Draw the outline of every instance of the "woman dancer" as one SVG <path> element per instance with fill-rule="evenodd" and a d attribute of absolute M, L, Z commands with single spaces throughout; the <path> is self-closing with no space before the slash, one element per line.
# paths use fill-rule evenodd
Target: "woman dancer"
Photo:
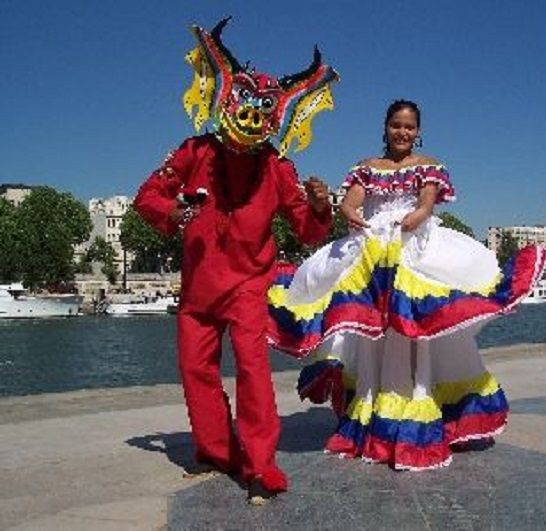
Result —
<path fill-rule="evenodd" d="M 474 336 L 487 320 L 510 311 L 526 296 L 544 269 L 545 255 L 543 248 L 531 246 L 520 251 L 503 269 L 499 268 L 494 254 L 472 238 L 443 227 L 433 215 L 433 205 L 456 199 L 446 167 L 434 159 L 413 152 L 415 145 L 420 144 L 420 111 L 414 102 L 399 99 L 388 108 L 384 125 L 385 155 L 364 160 L 351 170 L 344 184 L 349 189 L 340 209 L 352 229 L 351 234 L 320 249 L 296 270 L 284 267 L 269 293 L 271 322 L 270 339 L 275 346 L 300 357 L 313 352 L 314 363 L 303 368 L 298 385 L 300 396 L 320 404 L 329 399 L 340 419 L 337 428 L 326 444 L 326 451 L 345 457 L 361 457 L 364 461 L 387 463 L 396 469 L 419 470 L 448 466 L 455 448 L 486 447 L 505 426 L 508 407 L 502 388 L 482 364 Z"/>

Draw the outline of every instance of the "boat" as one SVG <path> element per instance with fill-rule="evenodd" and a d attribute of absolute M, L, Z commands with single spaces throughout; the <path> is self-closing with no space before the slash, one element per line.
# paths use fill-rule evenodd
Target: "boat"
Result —
<path fill-rule="evenodd" d="M 83 299 L 81 295 L 65 294 L 29 295 L 28 290 L 20 283 L 13 283 L 9 284 L 0 284 L 0 318 L 30 318 L 75 316 L 79 314 Z"/>
<path fill-rule="evenodd" d="M 145 297 L 140 300 L 129 302 L 111 302 L 105 305 L 103 313 L 116 316 L 141 315 L 150 315 L 165 314 L 169 313 L 168 309 L 174 305 L 178 305 L 178 298 L 174 296 L 158 296 L 156 297 Z"/>
<path fill-rule="evenodd" d="M 546 280 L 540 280 L 534 287 L 532 291 L 526 298 L 522 300 L 522 304 L 535 304 L 546 303 Z"/>

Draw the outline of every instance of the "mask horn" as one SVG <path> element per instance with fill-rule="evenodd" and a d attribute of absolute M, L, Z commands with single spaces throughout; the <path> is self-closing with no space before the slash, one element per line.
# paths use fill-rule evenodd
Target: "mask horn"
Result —
<path fill-rule="evenodd" d="M 285 76 L 279 79 L 279 83 L 281 87 L 285 90 L 287 90 L 300 81 L 307 79 L 317 72 L 321 65 L 322 61 L 322 56 L 316 44 L 314 50 L 313 56 L 313 60 L 311 64 L 307 69 L 300 72 L 296 74 Z"/>
<path fill-rule="evenodd" d="M 224 28 L 232 18 L 232 16 L 225 18 L 218 22 L 211 32 L 210 35 L 216 45 L 221 53 L 231 66 L 232 72 L 234 74 L 243 70 L 242 66 L 228 49 L 223 43 L 221 39 L 221 34 Z"/>
<path fill-rule="evenodd" d="M 285 114 L 291 109 L 290 117 L 281 135 L 279 147 L 280 156 L 284 156 L 291 147 L 293 141 L 297 144 L 296 151 L 304 150 L 311 142 L 312 136 L 311 123 L 317 113 L 323 110 L 332 110 L 334 105 L 330 87 L 331 83 L 339 80 L 339 76 L 333 68 L 322 62 L 322 58 L 317 46 L 315 46 L 312 64 L 306 70 L 290 76 L 286 76 L 280 79 L 279 83 L 283 91 L 282 104 L 279 105 L 279 112 L 278 123 L 285 124 Z"/>

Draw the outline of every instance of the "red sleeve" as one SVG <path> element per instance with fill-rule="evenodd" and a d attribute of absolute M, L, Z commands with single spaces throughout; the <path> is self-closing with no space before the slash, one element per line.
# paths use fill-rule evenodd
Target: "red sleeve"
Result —
<path fill-rule="evenodd" d="M 140 188 L 135 198 L 133 205 L 136 211 L 151 225 L 159 231 L 167 235 L 175 234 L 177 230 L 177 224 L 170 220 L 169 215 L 177 204 L 176 197 L 182 187 L 189 178 L 192 161 L 192 139 L 186 141 L 176 150 L 169 153 L 162 166 L 153 172 Z"/>
<path fill-rule="evenodd" d="M 284 158 L 279 165 L 279 172 L 281 180 L 280 187 L 280 205 L 282 214 L 289 222 L 298 239 L 304 244 L 317 244 L 326 238 L 330 229 L 332 222 L 332 215 L 331 206 L 319 214 L 308 204 L 305 192 L 299 182 L 296 170 L 292 162 Z"/>

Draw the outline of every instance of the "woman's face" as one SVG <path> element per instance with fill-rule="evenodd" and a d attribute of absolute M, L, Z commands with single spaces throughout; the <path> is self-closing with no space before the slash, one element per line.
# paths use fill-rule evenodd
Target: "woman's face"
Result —
<path fill-rule="evenodd" d="M 415 112 L 409 108 L 403 108 L 392 115 L 387 123 L 386 132 L 388 148 L 391 153 L 407 153 L 411 152 L 415 141 L 420 131 L 417 121 L 417 116 Z"/>

